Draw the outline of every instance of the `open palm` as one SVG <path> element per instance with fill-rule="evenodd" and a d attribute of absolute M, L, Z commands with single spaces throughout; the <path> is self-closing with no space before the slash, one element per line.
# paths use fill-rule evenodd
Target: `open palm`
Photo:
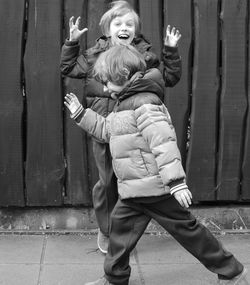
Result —
<path fill-rule="evenodd" d="M 171 29 L 170 25 L 168 25 L 166 31 L 166 37 L 164 43 L 167 46 L 173 47 L 177 46 L 179 39 L 180 41 L 181 35 L 180 33 L 179 30 L 174 27 Z"/>
<path fill-rule="evenodd" d="M 70 41 L 74 41 L 79 40 L 79 38 L 89 29 L 85 28 L 81 30 L 79 29 L 80 19 L 82 18 L 78 17 L 75 22 L 74 24 L 74 16 L 72 16 L 69 20 L 70 35 L 69 39 Z"/>

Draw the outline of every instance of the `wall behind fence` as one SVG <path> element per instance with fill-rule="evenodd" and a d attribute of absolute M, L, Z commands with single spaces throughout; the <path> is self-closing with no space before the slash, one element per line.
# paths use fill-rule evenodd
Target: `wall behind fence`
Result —
<path fill-rule="evenodd" d="M 82 17 L 82 27 L 88 27 L 88 32 L 81 38 L 81 50 L 94 46 L 95 39 L 101 36 L 98 24 L 100 18 L 107 9 L 110 1 L 100 0 L 0 0 L 0 56 L 1 60 L 0 71 L 0 206 L 42 206 L 91 205 L 91 189 L 98 176 L 93 156 L 90 138 L 73 123 L 63 106 L 63 97 L 68 91 L 75 92 L 84 103 L 84 81 L 61 77 L 59 67 L 61 46 L 68 35 L 68 21 L 71 16 Z M 250 119 L 248 106 L 249 98 L 249 5 L 247 0 L 129 0 L 142 19 L 142 32 L 151 43 L 156 54 L 161 58 L 166 26 L 169 24 L 178 28 L 182 35 L 179 48 L 182 59 L 182 78 L 174 88 L 166 88 L 166 102 L 175 126 L 189 185 L 196 202 L 210 201 L 217 205 L 221 201 L 250 202 Z"/>

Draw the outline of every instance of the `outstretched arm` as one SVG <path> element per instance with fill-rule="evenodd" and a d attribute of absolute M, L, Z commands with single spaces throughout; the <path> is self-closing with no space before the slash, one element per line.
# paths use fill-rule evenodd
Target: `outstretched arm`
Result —
<path fill-rule="evenodd" d="M 178 43 L 181 37 L 179 30 L 174 27 L 173 26 L 172 30 L 170 25 L 168 25 L 166 31 L 166 36 L 164 41 L 163 58 L 163 62 L 164 66 L 163 70 L 163 74 L 166 87 L 172 87 L 176 85 L 179 81 L 181 77 L 181 58 L 178 51 Z"/>
<path fill-rule="evenodd" d="M 85 109 L 83 107 L 79 101 L 76 95 L 72 93 L 70 93 L 65 96 L 65 100 L 64 103 L 65 105 L 69 110 L 71 114 L 70 117 L 75 120 L 78 125 L 80 127 L 91 135 L 95 137 L 98 141 L 107 143 L 109 140 L 109 134 L 107 124 L 109 123 L 108 118 L 104 118 L 104 117 L 98 114 L 89 108 Z"/>
<path fill-rule="evenodd" d="M 70 94 L 66 94 L 64 104 L 69 110 L 71 114 L 70 117 L 75 120 L 77 121 L 82 118 L 84 111 L 84 109 L 82 105 L 79 101 L 76 95 L 72 93 L 68 93 Z"/>
<path fill-rule="evenodd" d="M 89 29 L 85 28 L 81 30 L 79 28 L 80 21 L 80 17 L 78 17 L 74 24 L 74 16 L 72 16 L 69 20 L 69 39 L 66 40 L 62 48 L 61 53 L 61 58 L 60 65 L 61 73 L 66 76 L 74 78 L 84 78 L 89 70 L 89 66 L 85 57 L 84 56 L 79 54 L 80 49 L 79 40 L 82 35 Z"/>

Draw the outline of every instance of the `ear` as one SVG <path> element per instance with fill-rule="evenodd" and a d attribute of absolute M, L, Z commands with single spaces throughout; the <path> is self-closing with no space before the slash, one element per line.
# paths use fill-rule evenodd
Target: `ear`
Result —
<path fill-rule="evenodd" d="M 104 32 L 104 34 L 107 38 L 111 36 L 110 33 L 110 22 L 108 27 L 105 27 Z"/>
<path fill-rule="evenodd" d="M 123 72 L 124 74 L 127 78 L 128 80 L 130 72 L 127 68 L 123 68 Z"/>

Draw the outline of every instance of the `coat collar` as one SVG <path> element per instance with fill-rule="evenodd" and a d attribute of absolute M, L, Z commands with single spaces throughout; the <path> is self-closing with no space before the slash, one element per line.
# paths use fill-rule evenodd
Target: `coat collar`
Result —
<path fill-rule="evenodd" d="M 92 55 L 100 53 L 105 51 L 111 47 L 112 45 L 110 37 L 102 36 L 98 38 L 97 37 L 95 46 L 89 49 L 87 53 L 89 54 L 87 55 Z M 134 38 L 131 44 L 133 46 L 141 53 L 143 53 L 152 47 L 151 46 L 151 45 L 145 38 L 142 34 L 140 34 Z"/>

